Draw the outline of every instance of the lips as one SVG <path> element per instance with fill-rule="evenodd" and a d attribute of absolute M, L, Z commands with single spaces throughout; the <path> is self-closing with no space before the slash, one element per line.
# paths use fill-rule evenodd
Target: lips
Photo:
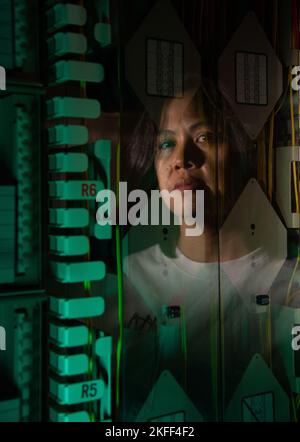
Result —
<path fill-rule="evenodd" d="M 185 178 L 187 179 L 181 179 L 177 181 L 174 187 L 174 190 L 182 190 L 180 191 L 187 190 L 197 190 L 195 189 L 199 188 L 199 182 L 194 179 L 190 178 Z"/>

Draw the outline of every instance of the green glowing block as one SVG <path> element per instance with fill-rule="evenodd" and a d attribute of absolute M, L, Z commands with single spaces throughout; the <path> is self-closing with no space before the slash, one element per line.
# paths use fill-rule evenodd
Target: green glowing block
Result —
<path fill-rule="evenodd" d="M 94 147 L 94 153 L 95 155 L 99 160 L 101 164 L 105 171 L 107 177 L 108 187 L 109 189 L 111 186 L 110 166 L 111 158 L 111 140 L 107 139 L 100 139 L 95 142 Z"/>
<path fill-rule="evenodd" d="M 111 158 L 111 140 L 107 139 L 100 139 L 95 142 L 94 147 L 94 154 L 99 160 L 102 166 L 105 171 L 107 178 L 108 188 L 110 188 L 111 184 L 110 164 Z M 95 223 L 94 228 L 94 234 L 97 239 L 101 240 L 112 239 L 112 229 L 111 225 L 107 224 L 106 226 L 101 226 Z"/>
<path fill-rule="evenodd" d="M 62 180 L 58 181 L 50 181 L 49 186 L 49 193 L 51 198 L 55 198 L 65 200 L 96 200 L 96 196 L 98 192 L 104 189 L 104 184 L 100 181 L 65 181 Z"/>
<path fill-rule="evenodd" d="M 51 8 L 47 14 L 47 18 L 48 30 L 52 30 L 61 28 L 68 25 L 72 25 L 83 26 L 86 22 L 87 16 L 85 8 L 78 5 L 70 4 L 58 4 Z"/>
<path fill-rule="evenodd" d="M 104 336 L 97 339 L 95 347 L 95 351 L 99 359 L 101 370 L 105 372 L 105 377 L 106 381 L 104 389 L 103 396 L 100 407 L 101 421 L 106 418 L 111 416 L 111 401 L 112 379 L 112 371 L 111 367 L 112 361 L 111 362 L 112 350 L 112 336 Z"/>
<path fill-rule="evenodd" d="M 59 326 L 54 324 L 50 324 L 49 329 L 49 333 L 50 339 L 54 341 L 55 344 L 59 347 L 67 348 L 87 345 L 88 341 L 88 329 L 85 325 L 75 326 Z"/>
<path fill-rule="evenodd" d="M 101 46 L 106 46 L 110 44 L 111 44 L 112 40 L 111 35 L 111 25 L 108 23 L 98 23 L 95 25 L 94 32 L 95 40 L 99 42 Z"/>
<path fill-rule="evenodd" d="M 89 135 L 88 134 L 88 130 L 85 126 L 77 125 L 64 125 L 60 124 L 62 125 L 57 125 L 52 127 L 48 129 L 48 141 L 50 146 L 77 145 L 83 145 L 87 143 Z"/>
<path fill-rule="evenodd" d="M 68 32 L 64 33 L 60 32 L 51 37 L 48 41 L 48 48 L 50 55 L 57 56 L 62 56 L 66 54 L 82 54 L 86 53 L 87 49 L 87 41 L 85 36 L 81 34 Z"/>
<path fill-rule="evenodd" d="M 92 317 L 99 316 L 103 314 L 105 305 L 103 297 L 90 297 L 70 299 L 59 298 L 51 296 L 50 299 L 50 310 L 54 313 L 61 319 L 75 319 Z"/>
<path fill-rule="evenodd" d="M 62 405 L 70 405 L 88 402 L 90 402 L 101 399 L 104 389 L 104 382 L 101 380 L 94 380 L 86 382 L 77 383 L 71 384 L 62 384 L 50 378 L 50 393 L 56 400 L 56 401 Z"/>
<path fill-rule="evenodd" d="M 84 411 L 75 412 L 71 413 L 65 413 L 59 412 L 55 410 L 52 408 L 50 408 L 49 416 L 51 421 L 54 422 L 90 422 L 89 416 L 88 412 Z"/>
<path fill-rule="evenodd" d="M 88 168 L 88 158 L 86 154 L 82 153 L 59 153 L 55 154 L 49 155 L 49 168 L 51 171 L 55 171 L 63 173 L 80 173 L 85 172 Z"/>
<path fill-rule="evenodd" d="M 87 237 L 82 235 L 83 236 L 59 236 L 49 235 L 50 245 L 50 251 L 55 254 L 63 256 L 71 256 L 84 255 L 89 252 L 89 241 Z"/>
<path fill-rule="evenodd" d="M 101 226 L 96 223 L 94 227 L 94 234 L 97 239 L 102 240 L 107 240 L 112 239 L 112 226 L 108 224 L 104 226 Z"/>
<path fill-rule="evenodd" d="M 94 152 L 97 157 L 102 160 L 107 161 L 111 159 L 111 140 L 107 139 L 99 139 L 101 140 L 97 140 L 94 145 Z"/>
<path fill-rule="evenodd" d="M 61 376 L 72 376 L 84 374 L 88 373 L 88 367 L 89 361 L 87 355 L 83 354 L 69 355 L 62 355 L 58 354 L 53 351 L 50 351 L 49 359 L 51 367 Z"/>
<path fill-rule="evenodd" d="M 106 358 L 111 356 L 112 350 L 112 337 L 110 336 L 104 336 L 97 339 L 95 349 L 97 355 L 101 358 Z"/>
<path fill-rule="evenodd" d="M 53 69 L 54 79 L 54 83 L 57 84 L 63 83 L 69 81 L 82 81 L 100 83 L 104 78 L 104 70 L 101 64 L 82 61 L 59 61 L 54 64 Z"/>
<path fill-rule="evenodd" d="M 57 280 L 63 283 L 74 283 L 87 281 L 97 281 L 101 280 L 105 277 L 106 271 L 105 267 L 105 263 L 100 261 L 92 262 L 71 263 L 67 263 L 57 262 L 52 261 L 51 264 L 52 271 L 54 275 Z"/>
<path fill-rule="evenodd" d="M 101 109 L 100 102 L 94 99 L 83 98 L 61 97 L 55 97 L 47 101 L 47 112 L 48 118 L 85 118 L 90 119 L 98 118 L 101 114 Z"/>
<path fill-rule="evenodd" d="M 49 219 L 50 225 L 57 227 L 66 228 L 81 228 L 86 227 L 89 223 L 89 213 L 87 209 L 83 208 L 71 208 L 65 209 L 60 208 L 56 209 L 49 209 Z"/>

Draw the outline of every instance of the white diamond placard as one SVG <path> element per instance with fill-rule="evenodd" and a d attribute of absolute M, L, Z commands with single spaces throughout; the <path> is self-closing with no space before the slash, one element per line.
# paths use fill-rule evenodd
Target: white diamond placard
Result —
<path fill-rule="evenodd" d="M 127 45 L 125 51 L 125 66 L 127 79 L 136 94 L 145 107 L 153 121 L 159 122 L 162 108 L 167 99 L 181 100 L 183 106 L 188 106 L 190 100 L 182 98 L 192 97 L 200 85 L 201 75 L 201 61 L 200 56 L 194 44 L 185 29 L 169 0 L 157 2 Z"/>
<path fill-rule="evenodd" d="M 244 19 L 220 57 L 218 65 L 219 88 L 251 139 L 256 139 L 267 120 L 282 93 L 282 66 L 278 58 L 257 19 L 254 13 L 250 12 Z"/>

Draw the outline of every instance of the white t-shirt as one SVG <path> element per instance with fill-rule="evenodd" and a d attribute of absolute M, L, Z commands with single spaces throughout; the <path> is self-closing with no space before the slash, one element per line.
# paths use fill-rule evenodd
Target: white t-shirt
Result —
<path fill-rule="evenodd" d="M 166 325 L 162 320 L 162 307 L 167 306 L 180 306 L 183 315 L 187 350 L 185 366 L 187 379 L 186 392 L 202 414 L 206 419 L 213 420 L 217 389 L 224 388 L 225 401 L 228 400 L 253 354 L 260 350 L 258 318 L 255 314 L 255 295 L 265 293 L 268 268 L 272 263 L 260 249 L 256 250 L 241 258 L 219 264 L 194 262 L 187 258 L 177 248 L 174 259 L 166 256 L 157 244 L 147 249 L 128 256 L 124 263 L 124 272 L 127 278 L 124 289 L 125 323 L 136 314 L 140 317 L 150 316 L 157 319 L 157 334 L 153 331 L 146 333 L 128 328 L 125 334 L 126 374 L 127 394 L 124 409 L 127 414 L 126 420 L 134 419 L 147 395 L 162 369 L 169 369 L 179 383 L 183 384 L 182 363 L 180 357 L 174 357 L 176 344 L 165 338 L 172 328 L 172 320 Z M 182 329 L 176 336 L 175 327 L 173 336 L 179 347 L 179 335 L 182 336 Z M 225 388 L 220 386 L 220 376 L 227 380 Z"/>
<path fill-rule="evenodd" d="M 260 248 L 238 259 L 219 263 L 205 263 L 192 261 L 183 255 L 180 250 L 176 247 L 175 257 L 171 258 L 165 255 L 158 244 L 155 245 L 143 251 L 128 256 L 124 263 L 124 272 L 130 282 L 149 309 L 154 315 L 158 317 L 163 305 L 182 305 L 187 309 L 195 309 L 195 305 L 200 306 L 204 312 L 210 301 L 210 295 L 215 290 L 219 291 L 223 302 L 227 301 L 228 290 L 234 291 L 251 311 L 255 305 L 255 296 L 268 293 L 270 286 L 270 282 L 268 277 L 270 268 L 276 265 Z"/>

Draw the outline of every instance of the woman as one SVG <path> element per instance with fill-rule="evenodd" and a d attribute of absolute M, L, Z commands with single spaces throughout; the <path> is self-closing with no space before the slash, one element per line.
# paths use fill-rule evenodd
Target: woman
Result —
<path fill-rule="evenodd" d="M 158 129 L 145 115 L 138 125 L 128 152 L 130 168 L 134 177 L 144 177 L 148 182 L 154 167 L 156 182 L 153 186 L 171 192 L 177 189 L 183 200 L 183 206 L 192 204 L 194 216 L 196 207 L 196 190 L 204 190 L 204 232 L 197 236 L 187 236 L 187 229 L 192 227 L 183 221 L 181 225 L 159 226 L 160 238 L 154 237 L 153 244 L 149 246 L 149 238 L 155 229 L 151 226 L 144 227 L 140 236 L 134 226 L 129 233 L 126 241 L 129 253 L 134 250 L 124 261 L 124 318 L 125 322 L 124 353 L 124 389 L 123 420 L 133 420 L 138 417 L 142 406 L 163 370 L 168 370 L 205 420 L 219 420 L 226 404 L 254 352 L 257 348 L 259 326 L 254 318 L 249 321 L 249 314 L 235 288 L 235 278 L 241 288 L 241 280 L 246 282 L 253 277 L 253 260 L 259 264 L 255 267 L 256 276 L 267 262 L 262 250 L 247 250 L 240 232 L 230 232 L 226 237 L 219 234 L 220 227 L 249 176 L 244 173 L 246 160 L 253 146 L 232 116 L 222 100 L 202 86 L 196 94 L 188 93 L 181 99 L 167 100 L 162 110 Z M 166 203 L 175 217 L 183 214 L 175 213 L 176 199 Z M 186 200 L 184 190 L 192 190 L 192 199 Z M 247 336 L 241 332 L 247 322 Z M 153 408 L 151 416 L 158 418 L 158 414 Z M 143 237 L 147 244 L 143 251 Z"/>

